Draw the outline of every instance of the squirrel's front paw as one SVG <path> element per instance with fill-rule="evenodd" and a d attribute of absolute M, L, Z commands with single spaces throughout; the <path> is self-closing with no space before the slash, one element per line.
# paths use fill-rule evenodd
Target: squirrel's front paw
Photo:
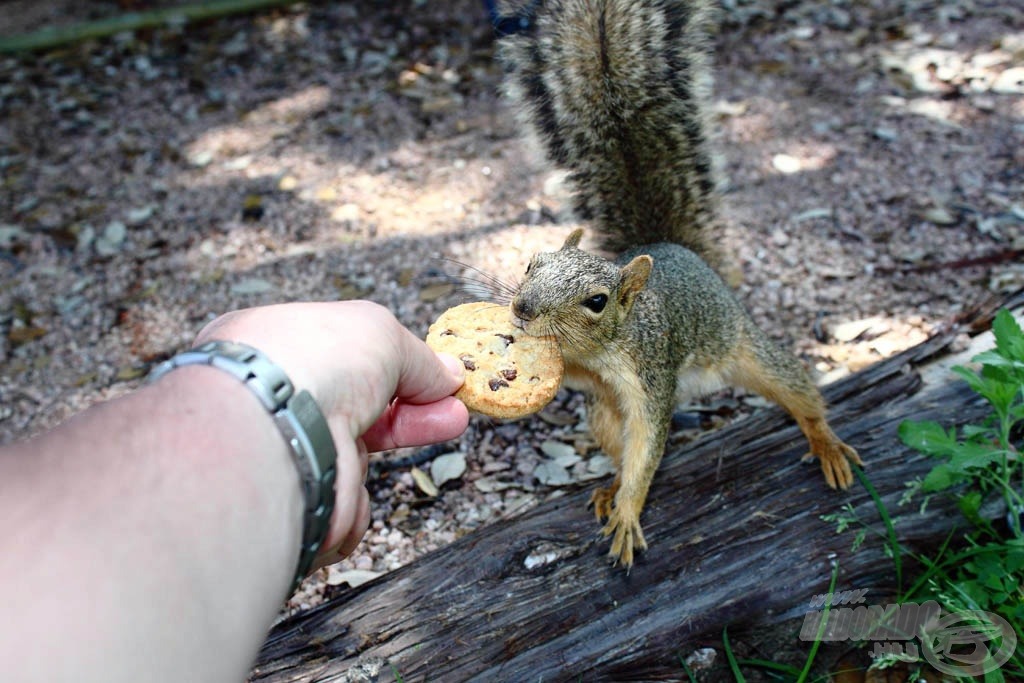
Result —
<path fill-rule="evenodd" d="M 609 556 L 620 562 L 628 569 L 632 566 L 634 547 L 638 550 L 646 550 L 647 546 L 639 521 L 638 514 L 624 511 L 620 506 L 611 510 L 607 524 L 602 528 L 602 533 L 605 537 L 612 536 L 612 539 Z"/>
<path fill-rule="evenodd" d="M 856 450 L 843 442 L 833 434 L 829 434 L 830 438 L 812 442 L 812 452 L 804 456 L 804 461 L 816 457 L 820 459 L 822 470 L 827 484 L 833 489 L 840 488 L 845 490 L 853 483 L 854 477 L 850 465 L 851 461 L 859 465 L 864 465 Z"/>

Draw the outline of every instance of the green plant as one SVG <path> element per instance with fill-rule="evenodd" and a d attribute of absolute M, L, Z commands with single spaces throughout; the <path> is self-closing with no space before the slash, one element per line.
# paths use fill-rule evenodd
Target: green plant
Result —
<path fill-rule="evenodd" d="M 959 365 L 952 370 L 992 407 L 992 415 L 983 423 L 947 429 L 934 422 L 904 422 L 898 433 L 905 444 L 940 461 L 921 482 L 921 490 L 927 493 L 943 492 L 956 496 L 957 504 L 969 524 L 963 547 L 950 554 L 946 543 L 943 552 L 926 564 L 925 583 L 918 579 L 912 590 L 923 597 L 935 599 L 947 610 L 980 610 L 998 613 L 1017 629 L 1019 643 L 1024 632 L 1024 533 L 1021 526 L 1024 515 L 1024 465 L 1019 448 L 1024 424 L 1024 332 L 1010 313 L 1003 309 L 992 322 L 996 348 L 976 355 L 971 361 L 982 364 L 979 372 Z M 996 522 L 982 512 L 1001 502 L 1006 515 Z M 1024 669 L 1024 658 L 1017 656 L 1017 666 Z"/>
<path fill-rule="evenodd" d="M 953 496 L 967 523 L 966 530 L 951 533 L 932 557 L 913 553 L 900 544 L 889 512 L 862 470 L 855 471 L 876 504 L 885 529 L 884 544 L 894 563 L 900 602 L 937 601 L 945 613 L 988 612 L 998 614 L 1014 627 L 1018 643 L 1024 644 L 1024 534 L 1021 527 L 1024 514 L 1024 470 L 1020 450 L 1024 420 L 1024 333 L 1009 311 L 999 311 L 992 324 L 996 347 L 971 359 L 981 370 L 958 366 L 951 370 L 991 407 L 991 415 L 981 423 L 948 428 L 932 421 L 905 421 L 898 430 L 904 444 L 939 461 L 921 481 L 912 482 L 903 503 L 916 493 Z M 840 532 L 858 523 L 861 527 L 854 541 L 855 549 L 863 543 L 869 527 L 848 504 L 840 513 L 823 517 L 837 524 Z M 1024 677 L 1024 646 L 1000 669 L 985 675 L 986 682 Z M 925 569 L 904 588 L 903 556 L 915 558 Z M 882 666 L 893 662 L 883 659 L 875 663 Z M 921 508 L 927 507 L 927 496 Z"/>
<path fill-rule="evenodd" d="M 818 636 L 814 641 L 801 669 L 791 665 L 760 659 L 737 659 L 728 636 L 727 627 L 723 629 L 722 637 L 723 649 L 735 683 L 745 683 L 745 677 L 742 671 L 743 666 L 760 670 L 773 679 L 786 683 L 813 683 L 829 680 L 829 676 L 809 678 L 812 666 L 822 639 L 832 604 L 826 601 L 823 611 L 823 617 L 818 628 Z M 828 590 L 830 594 L 834 592 L 839 569 L 838 563 L 834 563 Z M 682 663 L 691 681 L 695 683 L 696 677 L 681 657 Z"/>
<path fill-rule="evenodd" d="M 860 468 L 854 467 L 855 474 L 874 502 L 885 530 L 880 533 L 885 551 L 893 561 L 900 603 L 936 601 L 946 614 L 988 612 L 1000 615 L 1016 630 L 1018 650 L 1001 668 L 985 674 L 985 683 L 1009 680 L 1024 680 L 1024 532 L 1024 469 L 1020 446 L 1024 433 L 1024 332 L 1009 312 L 1000 310 L 992 323 L 996 347 L 971 359 L 981 370 L 958 366 L 953 369 L 993 410 L 985 422 L 948 429 L 933 421 L 906 421 L 899 427 L 899 436 L 906 445 L 939 461 L 922 480 L 911 482 L 901 505 L 920 492 L 927 494 L 920 508 L 923 514 L 932 495 L 953 495 L 967 522 L 966 531 L 952 532 L 931 557 L 914 553 L 900 543 L 892 517 L 871 482 Z M 735 681 L 743 681 L 742 667 L 757 668 L 779 681 L 807 681 L 820 638 L 816 639 L 803 668 L 759 659 L 736 659 L 727 635 L 723 631 L 723 647 Z M 838 534 L 856 527 L 853 550 L 860 549 L 872 528 L 848 503 L 837 513 L 823 516 L 823 520 L 835 523 Z M 910 579 L 904 575 L 904 557 L 916 560 L 925 570 Z M 892 654 L 876 660 L 875 666 L 882 669 L 906 658 Z M 1005 510 L 1005 521 L 993 521 L 992 510 Z M 834 590 L 836 576 L 834 572 L 829 592 Z M 827 622 L 828 604 L 820 628 Z"/>
<path fill-rule="evenodd" d="M 977 355 L 971 361 L 982 364 L 980 373 L 961 366 L 954 367 L 952 371 L 965 380 L 972 390 L 986 400 L 993 410 L 993 415 L 984 425 L 963 425 L 958 436 L 955 429 L 946 429 L 935 422 L 904 422 L 898 433 L 905 444 L 925 454 L 947 460 L 932 469 L 922 482 L 922 490 L 929 492 L 945 491 L 959 485 L 967 486 L 957 501 L 960 509 L 972 524 L 992 535 L 999 535 L 979 512 L 986 496 L 993 492 L 1002 496 L 1008 511 L 1007 518 L 1011 536 L 1022 538 L 1021 518 L 1024 511 L 1021 489 L 1022 464 L 1019 451 L 1013 441 L 1014 436 L 1020 439 L 1020 426 L 1024 421 L 1024 333 L 1011 314 L 1004 310 L 998 313 L 993 324 L 996 348 Z"/>

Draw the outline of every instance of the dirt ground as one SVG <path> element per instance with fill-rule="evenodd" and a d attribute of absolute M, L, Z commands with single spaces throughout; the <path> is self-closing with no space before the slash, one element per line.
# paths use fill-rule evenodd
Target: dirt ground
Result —
<path fill-rule="evenodd" d="M 0 55 L 0 443 L 28 436 L 90 405 L 136 388 L 152 364 L 188 346 L 195 333 L 219 312 L 271 302 L 368 298 L 385 305 L 420 336 L 442 309 L 485 296 L 476 270 L 513 282 L 533 252 L 557 247 L 574 225 L 561 181 L 522 140 L 500 90 L 492 32 L 479 0 L 388 3 L 315 2 L 183 27 L 175 24 L 33 54 Z M 827 381 L 908 347 L 975 301 L 1024 285 L 1024 12 L 1015 0 L 778 2 L 729 0 L 716 41 L 717 81 L 712 122 L 718 139 L 727 248 L 743 278 L 737 292 L 761 324 Z M 507 516 L 607 472 L 586 435 L 580 398 L 565 392 L 540 417 L 504 424 L 476 417 L 466 435 L 432 454 L 456 454 L 433 472 L 435 482 L 454 475 L 434 498 L 417 486 L 408 451 L 375 456 L 373 527 L 355 556 L 314 576 L 289 605 L 293 610 L 318 602 L 325 586 L 363 579 L 399 566 L 499 517 Z M 117 13 L 132 2 L 0 1 L 0 36 Z M 727 393 L 680 425 L 694 434 L 764 405 L 753 398 Z"/>

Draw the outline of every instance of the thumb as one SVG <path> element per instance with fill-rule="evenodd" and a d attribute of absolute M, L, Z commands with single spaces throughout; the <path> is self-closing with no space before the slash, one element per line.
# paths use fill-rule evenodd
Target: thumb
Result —
<path fill-rule="evenodd" d="M 464 382 L 465 370 L 462 362 L 450 355 L 436 353 L 423 342 L 403 327 L 400 340 L 402 364 L 394 395 L 407 403 L 416 404 L 432 403 L 455 393 Z"/>

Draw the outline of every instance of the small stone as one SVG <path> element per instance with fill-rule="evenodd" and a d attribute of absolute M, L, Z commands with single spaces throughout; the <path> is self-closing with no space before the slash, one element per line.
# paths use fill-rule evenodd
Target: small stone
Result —
<path fill-rule="evenodd" d="M 76 251 L 79 253 L 87 253 L 91 248 L 96 238 L 96 233 L 95 229 L 92 225 L 86 224 L 79 226 L 72 227 L 72 231 L 75 235 L 76 239 Z"/>
<path fill-rule="evenodd" d="M 1024 67 L 1013 67 L 1005 70 L 997 77 L 992 87 L 993 92 L 1004 94 L 1024 94 Z"/>
<path fill-rule="evenodd" d="M 784 174 L 791 174 L 799 172 L 802 168 L 802 162 L 797 158 L 787 154 L 777 154 L 772 157 L 772 165 L 775 169 Z"/>
<path fill-rule="evenodd" d="M 189 156 L 188 160 L 191 165 L 200 168 L 206 167 L 213 161 L 214 155 L 210 150 L 201 150 Z"/>
<path fill-rule="evenodd" d="M 933 206 L 922 212 L 921 217 L 926 220 L 936 225 L 943 226 L 955 225 L 959 219 L 950 210 L 943 206 Z"/>
<path fill-rule="evenodd" d="M 771 235 L 772 243 L 776 246 L 782 247 L 787 245 L 790 240 L 789 235 L 784 230 L 778 229 L 774 229 Z"/>
<path fill-rule="evenodd" d="M 316 200 L 322 202 L 334 202 L 337 198 L 337 192 L 332 186 L 322 186 L 316 190 L 315 195 Z"/>
<path fill-rule="evenodd" d="M 695 671 L 700 670 L 707 669 L 713 666 L 716 658 L 716 651 L 712 648 L 702 648 L 696 650 L 687 657 L 685 661 L 688 666 Z"/>
<path fill-rule="evenodd" d="M 9 249 L 17 243 L 26 241 L 28 234 L 19 226 L 7 224 L 2 224 L 0 227 L 0 248 Z"/>
<path fill-rule="evenodd" d="M 252 157 L 248 155 L 244 155 L 227 161 L 223 164 L 225 170 L 236 171 L 244 170 L 250 166 L 252 162 Z"/>
<path fill-rule="evenodd" d="M 111 256 L 119 252 L 123 248 L 127 233 L 127 227 L 122 221 L 113 221 L 107 225 L 102 234 L 95 242 L 95 248 L 97 253 L 102 256 Z"/>
<path fill-rule="evenodd" d="M 361 213 L 360 207 L 356 204 L 352 203 L 345 203 L 335 208 L 331 213 L 331 219 L 336 222 L 342 223 L 353 224 L 357 223 L 360 219 Z"/>
<path fill-rule="evenodd" d="M 129 210 L 126 216 L 126 221 L 128 225 L 133 227 L 141 225 L 148 221 L 154 214 L 156 207 L 153 205 L 147 205 L 135 209 Z"/>

